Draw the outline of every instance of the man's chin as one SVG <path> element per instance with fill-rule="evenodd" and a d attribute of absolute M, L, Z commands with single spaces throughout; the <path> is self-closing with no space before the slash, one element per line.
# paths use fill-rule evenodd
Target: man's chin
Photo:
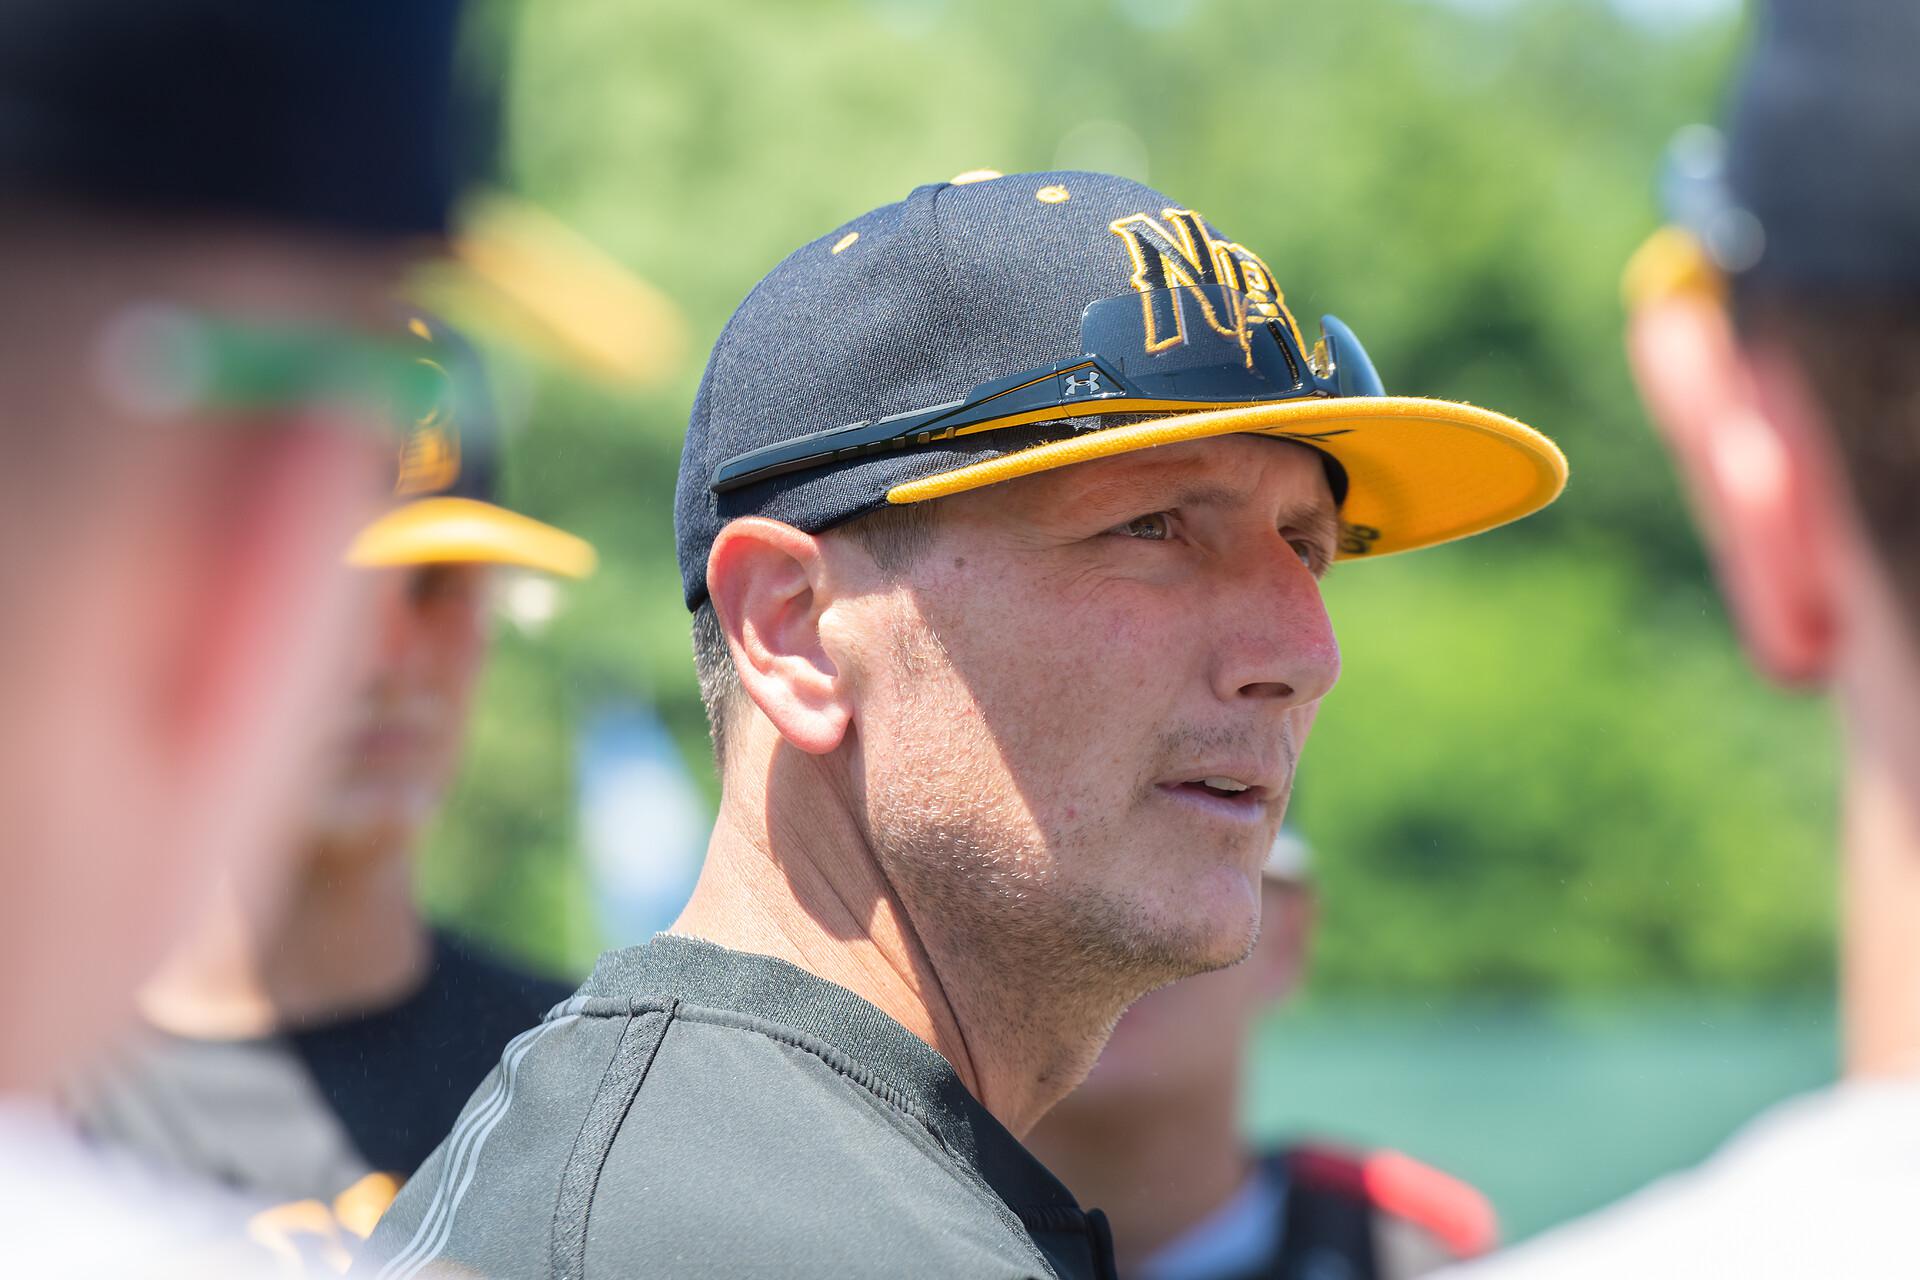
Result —
<path fill-rule="evenodd" d="M 1252 953 L 1258 934 L 1259 922 L 1257 905 L 1250 909 L 1225 909 L 1186 920 L 1178 933 L 1185 945 L 1169 949 L 1183 954 L 1186 962 L 1168 981 L 1174 981 L 1224 969 L 1240 963 Z"/>
<path fill-rule="evenodd" d="M 1111 948 L 1141 982 L 1140 995 L 1181 979 L 1229 967 L 1248 957 L 1257 936 L 1259 920 L 1257 892 L 1242 897 L 1228 892 L 1219 895 L 1199 894 L 1185 901 L 1141 903 L 1129 915 L 1126 936 L 1110 938 Z"/>
<path fill-rule="evenodd" d="M 1169 929 L 1185 933 L 1191 940 L 1191 949 L 1207 971 L 1238 963 L 1251 948 L 1258 933 L 1262 904 L 1258 866 L 1249 867 L 1237 859 L 1225 858 L 1172 878 L 1162 888 L 1157 906 Z"/>
<path fill-rule="evenodd" d="M 325 807 L 307 826 L 303 844 L 323 861 L 353 863 L 384 857 L 413 847 L 421 837 L 434 809 L 430 801 L 419 798 L 384 796 L 374 800 L 362 798 L 346 800 Z"/>
<path fill-rule="evenodd" d="M 1189 963 L 1173 980 L 1214 972 L 1241 963 L 1251 954 L 1257 935 L 1257 921 L 1241 922 L 1194 930 L 1187 952 Z"/>

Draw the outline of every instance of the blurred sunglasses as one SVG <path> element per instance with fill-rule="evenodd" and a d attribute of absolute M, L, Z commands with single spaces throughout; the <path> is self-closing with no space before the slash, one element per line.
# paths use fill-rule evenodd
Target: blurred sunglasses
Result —
<path fill-rule="evenodd" d="M 332 404 L 359 411 L 351 415 L 397 437 L 414 425 L 452 410 L 452 401 L 466 393 L 440 364 L 424 356 L 422 346 L 341 328 L 230 317 L 161 304 L 142 304 L 123 311 L 102 333 L 97 368 L 106 390 L 118 403 L 145 416 L 162 418 L 196 414 L 218 417 L 239 417 L 315 404 Z"/>
<path fill-rule="evenodd" d="M 1081 319 L 1081 357 L 1071 362 L 1024 372 L 976 385 L 962 400 L 802 436 L 727 458 L 713 472 L 711 490 L 721 494 L 781 475 L 995 429 L 1096 414 L 1127 412 L 1187 412 L 1315 397 L 1383 396 L 1383 382 L 1356 336 L 1338 318 L 1322 316 L 1322 337 L 1306 352 L 1288 316 L 1274 303 L 1257 301 L 1226 285 L 1198 284 L 1169 289 L 1132 292 L 1089 304 Z"/>

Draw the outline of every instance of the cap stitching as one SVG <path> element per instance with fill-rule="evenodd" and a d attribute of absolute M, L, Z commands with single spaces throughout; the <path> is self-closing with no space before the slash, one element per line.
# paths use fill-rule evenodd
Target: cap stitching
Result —
<path fill-rule="evenodd" d="M 948 287 L 947 302 L 956 301 L 960 292 L 957 279 L 953 276 L 951 260 L 945 251 L 944 230 L 940 221 L 940 200 L 947 190 L 955 189 L 950 182 L 935 187 L 931 201 L 930 220 L 932 224 L 935 252 Z"/>

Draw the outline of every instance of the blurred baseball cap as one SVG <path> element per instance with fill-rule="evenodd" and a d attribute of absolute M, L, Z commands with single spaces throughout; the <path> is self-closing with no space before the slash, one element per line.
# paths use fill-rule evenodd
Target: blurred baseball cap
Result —
<path fill-rule="evenodd" d="M 497 563 L 577 579 L 591 575 L 598 562 L 593 546 L 576 536 L 507 508 L 497 501 L 498 422 L 479 357 L 469 344 L 444 323 L 421 313 L 406 317 L 407 332 L 418 345 L 416 362 L 435 376 L 439 392 L 411 424 L 399 449 L 395 496 L 399 503 L 360 532 L 347 554 L 348 563 L 363 567 L 388 567 L 455 562 Z"/>
<path fill-rule="evenodd" d="M 1540 433 L 1499 413 L 1451 401 L 1386 395 L 1353 331 L 1329 316 L 1311 344 L 1290 313 L 1268 264 L 1185 205 L 1133 180 L 1087 172 L 979 173 L 925 187 L 836 229 L 786 258 L 747 295 L 716 341 L 693 410 L 677 486 L 676 531 L 687 607 L 704 601 L 707 553 L 723 525 L 737 516 L 761 514 L 814 533 L 886 506 L 923 501 L 1090 459 L 1180 441 L 1247 431 L 1296 441 L 1321 451 L 1342 509 L 1341 557 L 1374 557 L 1463 537 L 1529 514 L 1556 498 L 1567 477 L 1562 453 Z"/>
<path fill-rule="evenodd" d="M 459 0 L 79 0 L 8 0 L 0 9 L 0 199 L 57 200 L 124 211 L 220 215 L 345 234 L 402 235 L 443 232 L 453 197 L 467 172 L 486 164 L 492 120 L 483 95 L 463 96 L 454 76 Z"/>
<path fill-rule="evenodd" d="M 1645 244 L 1629 266 L 1623 287 L 1630 307 L 1674 291 L 1721 292 L 1729 281 L 1874 293 L 1909 292 L 1920 285 L 1920 81 L 1920 5 L 1872 0 L 1770 0 L 1760 8 L 1755 44 L 1736 85 L 1726 131 L 1695 124 L 1678 132 L 1667 150 L 1661 190 L 1669 223 Z"/>

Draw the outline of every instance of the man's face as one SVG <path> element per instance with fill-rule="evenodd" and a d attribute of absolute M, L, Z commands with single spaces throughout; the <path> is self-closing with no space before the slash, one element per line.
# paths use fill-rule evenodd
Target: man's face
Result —
<path fill-rule="evenodd" d="M 485 657 L 488 640 L 488 569 L 476 564 L 437 564 L 380 572 L 369 664 L 334 746 L 330 782 L 319 795 L 310 829 L 314 844 L 349 857 L 411 842 L 433 817 L 460 758 L 472 690 Z"/>
<path fill-rule="evenodd" d="M 0 1011 L 31 1033 L 0 1037 L 0 1089 L 36 1084 L 90 1052 L 129 1011 L 134 987 L 180 939 L 223 875 L 270 866 L 286 845 L 307 797 L 317 753 L 348 680 L 351 636 L 365 621 L 362 585 L 341 563 L 341 549 L 386 500 L 393 469 L 383 425 L 360 408 L 317 400 L 258 407 L 243 418 L 212 404 L 157 421 L 136 409 L 100 354 L 129 308 L 158 301 L 213 315 L 354 330 L 386 316 L 403 258 L 392 248 L 318 241 L 215 224 L 97 221 L 75 211 L 51 218 L 9 209 L 0 232 L 0 396 L 9 408 L 0 443 L 0 591 L 9 603 L 0 631 L 0 871 Z"/>
<path fill-rule="evenodd" d="M 1230 964 L 1244 956 L 1259 924 L 1259 868 L 1278 828 L 1317 703 L 1336 679 L 1339 655 L 1318 583 L 1335 550 L 1337 515 L 1320 457 L 1302 446 L 1233 435 L 1098 460 L 945 499 L 932 543 L 895 585 L 846 599 L 841 633 L 859 690 L 853 732 L 869 837 L 889 874 L 909 895 L 918 927 L 1067 974 L 1111 973 L 1119 987 L 1147 985 Z"/>

